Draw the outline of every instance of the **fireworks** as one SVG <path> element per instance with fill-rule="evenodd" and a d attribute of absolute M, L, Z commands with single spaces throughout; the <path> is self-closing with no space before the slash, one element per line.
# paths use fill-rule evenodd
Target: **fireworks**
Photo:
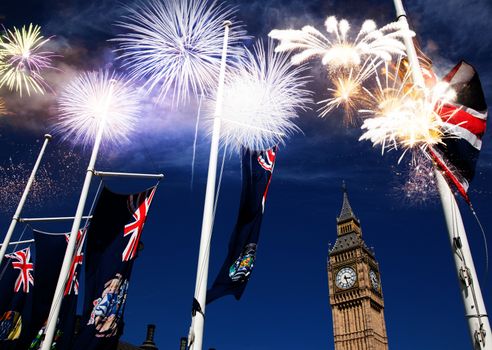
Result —
<path fill-rule="evenodd" d="M 80 155 L 74 153 L 70 151 L 66 152 L 61 150 L 56 152 L 54 156 L 49 159 L 39 168 L 28 196 L 28 203 L 31 208 L 43 208 L 48 204 L 59 204 L 61 199 L 69 195 L 74 187 L 80 185 L 79 181 L 80 177 L 73 176 L 75 172 L 82 174 L 84 170 L 80 165 Z M 23 162 L 19 162 L 11 158 L 7 163 L 0 165 L 0 200 L 2 204 L 0 207 L 0 212 L 5 213 L 12 213 L 17 206 L 31 172 L 31 166 Z M 28 152 L 31 159 L 33 155 L 32 150 Z M 54 181 L 55 177 L 58 181 Z"/>
<path fill-rule="evenodd" d="M 445 125 L 446 116 L 441 115 L 440 110 L 445 103 L 454 97 L 454 93 L 447 83 L 439 83 L 431 88 L 420 88 L 409 83 L 408 72 L 399 82 L 397 74 L 391 74 L 387 65 L 386 67 L 383 81 L 378 73 L 376 76 L 377 90 L 373 93 L 365 89 L 373 105 L 371 109 L 360 110 L 366 117 L 361 129 L 366 130 L 359 140 L 369 140 L 375 145 L 382 145 L 382 152 L 386 149 L 396 149 L 400 147 L 407 149 L 418 147 L 424 150 L 428 147 L 440 143 L 443 137 L 451 137 L 450 127 Z M 399 72 L 400 60 L 396 67 L 396 72 Z"/>
<path fill-rule="evenodd" d="M 41 74 L 45 69 L 52 68 L 51 62 L 54 54 L 48 51 L 43 51 L 43 48 L 50 38 L 44 38 L 41 34 L 41 30 L 39 26 L 31 24 L 26 28 L 26 25 L 19 29 L 7 30 L 0 41 L 0 75 L 0 87 L 7 86 L 10 90 L 14 90 L 22 96 L 24 91 L 29 95 L 33 92 L 36 93 L 44 93 L 46 84 Z"/>
<path fill-rule="evenodd" d="M 400 190 L 403 191 L 405 197 L 410 204 L 423 204 L 437 198 L 438 196 L 437 186 L 434 171 L 434 167 L 432 161 L 423 153 L 419 150 L 415 150 L 412 154 L 411 160 L 408 165 L 408 172 L 404 183 Z"/>
<path fill-rule="evenodd" d="M 94 139 L 99 128 L 104 124 L 104 139 L 112 142 L 119 143 L 128 140 L 127 135 L 135 123 L 139 112 L 139 97 L 128 83 L 123 81 L 121 77 L 107 71 L 82 73 L 66 87 L 59 97 L 58 105 L 60 116 L 54 130 L 62 134 L 62 139 L 70 139 L 75 142 L 86 143 Z"/>
<path fill-rule="evenodd" d="M 253 150 L 264 150 L 282 142 L 283 139 L 297 129 L 292 120 L 297 117 L 297 109 L 305 109 L 306 104 L 310 102 L 309 93 L 305 88 L 307 79 L 302 77 L 305 67 L 292 67 L 286 54 L 275 53 L 271 41 L 266 49 L 260 41 L 254 47 L 254 52 L 246 51 L 243 65 L 226 80 L 224 91 L 224 101 L 222 113 L 222 127 L 221 134 L 223 142 L 235 149 L 243 146 Z"/>
<path fill-rule="evenodd" d="M 362 86 L 363 82 L 371 76 L 377 67 L 377 63 L 372 60 L 367 60 L 361 68 L 362 69 L 350 69 L 347 74 L 339 74 L 331 79 L 335 88 L 328 88 L 328 92 L 332 94 L 330 97 L 324 100 L 318 102 L 318 104 L 324 104 L 320 109 L 320 116 L 323 117 L 327 116 L 332 110 L 339 107 L 343 107 L 346 116 L 345 121 L 349 124 L 354 123 L 353 113 L 363 104 L 366 99 L 366 93 Z"/>
<path fill-rule="evenodd" d="M 219 71 L 224 32 L 223 25 L 224 21 L 232 19 L 235 13 L 233 9 L 222 6 L 215 1 L 201 0 L 171 0 L 165 1 L 152 0 L 147 4 L 140 2 L 136 8 L 128 7 L 129 14 L 117 25 L 131 32 L 123 34 L 114 40 L 120 43 L 120 58 L 124 60 L 133 78 L 145 80 L 144 87 L 148 91 L 157 90 L 159 101 L 170 95 L 174 104 L 188 101 L 190 91 L 196 96 L 200 94 L 205 94 L 216 88 Z M 243 49 L 233 46 L 245 38 L 245 33 L 239 26 L 230 30 L 228 56 L 237 58 L 241 56 Z"/>
<path fill-rule="evenodd" d="M 342 68 L 349 69 L 360 65 L 368 58 L 377 58 L 386 61 L 391 60 L 392 55 L 405 55 L 405 47 L 400 39 L 405 36 L 415 36 L 414 32 L 402 29 L 397 22 L 393 22 L 383 27 L 378 29 L 374 21 L 366 20 L 363 24 L 357 36 L 353 39 L 349 36 L 350 26 L 347 20 L 343 19 L 339 21 L 333 15 L 325 20 L 325 27 L 329 36 L 324 35 L 312 26 L 306 26 L 299 30 L 273 30 L 269 33 L 270 37 L 280 40 L 280 44 L 276 48 L 276 52 L 295 51 L 302 51 L 292 56 L 292 64 L 299 64 L 315 56 L 321 56 L 323 65 L 328 65 L 328 69 L 332 71 Z"/>

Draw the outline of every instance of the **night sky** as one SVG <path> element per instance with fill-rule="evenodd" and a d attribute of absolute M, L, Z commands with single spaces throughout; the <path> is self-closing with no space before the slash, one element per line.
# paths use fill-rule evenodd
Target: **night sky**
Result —
<path fill-rule="evenodd" d="M 436 195 L 423 202 L 406 198 L 402 188 L 408 168 L 408 156 L 398 165 L 400 150 L 383 154 L 368 142 L 357 142 L 361 132 L 358 126 L 345 126 L 338 111 L 323 119 L 318 118 L 314 103 L 313 110 L 302 113 L 297 122 L 303 132 L 293 136 L 279 151 L 266 207 L 255 270 L 240 303 L 229 296 L 207 306 L 204 345 L 222 350 L 305 349 L 334 349 L 328 294 L 326 264 L 329 244 L 336 241 L 336 219 L 342 204 L 341 182 L 346 181 L 353 210 L 361 221 L 364 238 L 368 246 L 373 247 L 380 265 L 389 345 L 391 349 L 463 349 L 471 347 L 441 205 Z M 143 236 L 144 249 L 135 265 L 126 311 L 124 340 L 138 345 L 144 340 L 146 323 L 156 323 L 156 342 L 160 349 L 179 349 L 179 337 L 187 335 L 191 320 L 190 312 L 194 288 L 209 147 L 209 135 L 205 122 L 200 125 L 194 180 L 191 185 L 191 165 L 196 102 L 192 100 L 188 106 L 173 110 L 169 103 L 146 108 L 127 145 L 119 147 L 104 145 L 96 167 L 102 171 L 163 172 L 165 176 L 154 199 Z M 56 60 L 57 71 L 50 72 L 48 79 L 54 90 L 44 96 L 18 97 L 2 89 L 0 93 L 7 101 L 11 114 L 0 119 L 1 212 L 0 228 L 6 231 L 22 188 L 7 168 L 13 163 L 22 174 L 27 174 L 34 161 L 44 134 L 51 131 L 56 118 L 56 93 L 76 72 L 102 68 L 120 68 L 113 52 L 115 45 L 110 41 L 120 30 L 113 25 L 124 12 L 121 5 L 127 1 L 99 0 L 33 0 L 18 2 L 4 0 L 0 6 L 0 21 L 7 28 L 32 23 L 41 24 L 45 36 L 54 36 L 51 49 L 61 55 Z M 433 59 L 436 70 L 441 76 L 462 58 L 473 64 L 480 75 L 488 105 L 492 104 L 492 23 L 492 3 L 488 0 L 415 0 L 408 3 L 408 15 L 426 53 Z M 258 1 L 232 0 L 227 3 L 238 7 L 237 17 L 253 37 L 265 39 L 271 29 L 299 28 L 309 23 L 321 29 L 325 18 L 330 15 L 348 19 L 356 28 L 367 18 L 373 18 L 380 26 L 395 19 L 392 1 L 331 0 L 321 1 L 262 0 Z M 25 209 L 24 216 L 69 216 L 74 214 L 90 149 L 61 142 L 57 134 L 48 149 L 42 176 Z M 240 163 L 237 154 L 227 154 L 211 249 L 210 284 L 221 266 L 238 209 L 240 188 Z M 484 140 L 475 178 L 470 187 L 470 197 L 487 233 L 492 227 L 489 204 L 492 197 L 492 137 L 489 133 Z M 460 204 L 486 303 L 490 311 L 492 304 L 490 277 L 486 278 L 484 242 L 478 226 L 466 205 Z M 327 91 L 319 61 L 314 60 L 310 66 L 315 101 L 325 99 Z M 108 185 L 119 191 L 141 190 L 153 182 L 107 180 Z M 57 225 L 39 224 L 34 227 L 56 231 L 69 230 L 71 223 Z M 20 224 L 13 238 L 19 237 L 25 227 Z"/>

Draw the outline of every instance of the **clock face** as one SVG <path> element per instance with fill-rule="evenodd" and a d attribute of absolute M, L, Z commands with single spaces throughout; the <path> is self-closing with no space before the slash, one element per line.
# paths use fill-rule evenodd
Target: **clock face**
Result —
<path fill-rule="evenodd" d="M 375 290 L 379 290 L 379 282 L 378 277 L 375 271 L 374 270 L 370 270 L 369 275 L 372 286 Z"/>
<path fill-rule="evenodd" d="M 347 289 L 351 287 L 355 284 L 356 278 L 356 273 L 353 268 L 349 267 L 345 267 L 338 271 L 338 272 L 336 276 L 336 280 L 335 281 L 337 286 L 341 289 Z"/>

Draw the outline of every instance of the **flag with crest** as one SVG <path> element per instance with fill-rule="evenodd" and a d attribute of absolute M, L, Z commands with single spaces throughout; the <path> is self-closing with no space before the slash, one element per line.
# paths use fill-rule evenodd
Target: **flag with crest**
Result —
<path fill-rule="evenodd" d="M 264 151 L 251 151 L 243 148 L 242 155 L 242 187 L 239 211 L 236 223 L 230 238 L 228 253 L 220 271 L 207 295 L 207 304 L 220 297 L 231 294 L 238 300 L 242 295 L 253 270 L 256 260 L 256 254 L 262 220 L 265 208 L 265 204 L 277 154 L 277 147 Z"/>
<path fill-rule="evenodd" d="M 156 188 L 153 187 L 143 192 L 132 194 L 117 194 L 105 187 L 102 191 L 95 209 L 87 235 L 87 246 L 86 250 L 84 310 L 81 322 L 81 328 L 75 342 L 74 349 L 87 350 L 103 350 L 116 349 L 119 338 L 123 331 L 123 318 L 130 278 L 134 261 L 138 255 L 138 249 L 143 229 Z"/>

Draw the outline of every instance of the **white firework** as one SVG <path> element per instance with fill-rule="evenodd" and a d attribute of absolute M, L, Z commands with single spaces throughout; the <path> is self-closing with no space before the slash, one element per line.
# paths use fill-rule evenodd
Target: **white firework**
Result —
<path fill-rule="evenodd" d="M 310 94 L 306 89 L 307 78 L 302 76 L 305 70 L 305 66 L 293 67 L 289 61 L 288 55 L 274 52 L 273 45 L 270 41 L 266 50 L 262 42 L 258 42 L 254 47 L 253 51 L 246 50 L 243 64 L 232 74 L 228 76 L 225 83 L 221 118 L 222 122 L 221 134 L 222 142 L 232 149 L 237 150 L 244 147 L 254 150 L 264 150 L 283 142 L 283 140 L 298 129 L 292 120 L 298 117 L 298 111 L 306 109 L 306 105 L 311 101 Z"/>
<path fill-rule="evenodd" d="M 389 61 L 393 55 L 405 55 L 405 47 L 401 40 L 404 36 L 415 36 L 414 32 L 402 29 L 398 22 L 392 22 L 378 29 L 375 22 L 371 20 L 365 21 L 355 39 L 349 36 L 350 26 L 349 22 L 344 19 L 338 21 L 335 16 L 329 16 L 325 22 L 325 28 L 329 35 L 325 35 L 312 26 L 305 26 L 300 30 L 273 30 L 269 33 L 270 37 L 280 40 L 280 44 L 276 48 L 276 52 L 301 51 L 292 56 L 292 64 L 299 64 L 315 56 L 321 56 L 323 65 L 328 65 L 329 70 L 334 70 L 359 66 L 368 58 Z"/>
<path fill-rule="evenodd" d="M 358 140 L 370 140 L 374 146 L 381 145 L 382 150 L 403 148 L 405 151 L 414 148 L 420 148 L 425 151 L 429 147 L 443 142 L 442 139 L 452 137 L 453 127 L 446 124 L 447 119 L 451 118 L 455 112 L 443 112 L 442 107 L 448 102 L 453 100 L 456 96 L 454 90 L 450 88 L 449 83 L 439 82 L 432 87 L 420 88 L 410 83 L 410 70 L 400 80 L 398 76 L 402 62 L 399 60 L 392 73 L 387 65 L 382 78 L 378 72 L 375 76 L 377 89 L 374 93 L 364 88 L 367 93 L 371 108 L 358 110 L 365 118 L 362 127 L 364 133 Z"/>
<path fill-rule="evenodd" d="M 132 77 L 144 81 L 144 87 L 148 92 L 156 90 L 160 101 L 170 96 L 174 105 L 189 101 L 190 92 L 195 96 L 208 93 L 217 88 L 224 33 L 224 21 L 234 19 L 235 10 L 217 3 L 215 0 L 151 0 L 147 3 L 138 2 L 136 7 L 127 7 L 129 13 L 116 25 L 130 32 L 120 35 L 115 39 L 120 45 L 119 58 L 123 59 Z M 239 24 L 231 28 L 229 38 L 228 57 L 241 57 L 242 49 L 236 46 L 247 36 Z"/>
<path fill-rule="evenodd" d="M 59 118 L 55 126 L 55 131 L 61 134 L 63 139 L 69 139 L 74 142 L 86 144 L 94 139 L 99 129 L 103 126 L 103 140 L 108 142 L 121 143 L 128 140 L 127 136 L 136 122 L 140 110 L 139 103 L 140 98 L 133 88 L 118 75 L 107 71 L 93 71 L 83 73 L 70 82 L 61 94 L 58 101 Z"/>

